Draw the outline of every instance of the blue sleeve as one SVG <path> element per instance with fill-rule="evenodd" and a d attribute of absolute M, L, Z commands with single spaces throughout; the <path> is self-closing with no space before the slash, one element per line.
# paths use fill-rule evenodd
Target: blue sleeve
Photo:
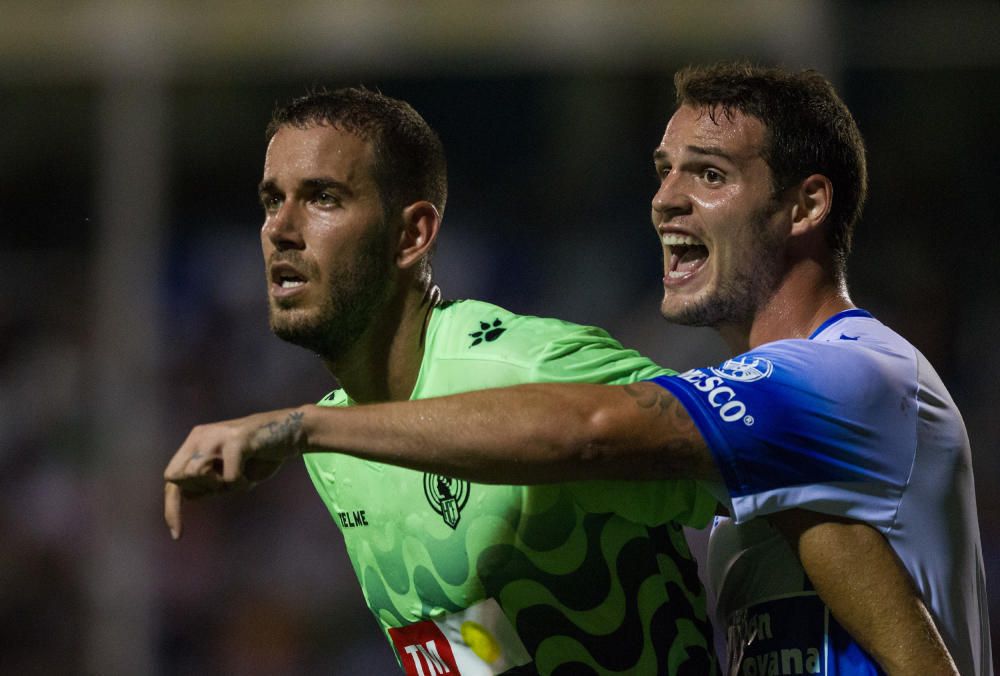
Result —
<path fill-rule="evenodd" d="M 732 516 L 739 522 L 785 509 L 802 508 L 859 519 L 885 530 L 890 529 L 913 463 L 916 444 L 916 392 L 908 385 L 906 361 L 897 356 L 823 342 L 787 340 L 769 344 L 713 368 L 694 369 L 675 377 L 660 377 L 653 380 L 671 392 L 684 406 L 707 442 L 730 494 Z"/>

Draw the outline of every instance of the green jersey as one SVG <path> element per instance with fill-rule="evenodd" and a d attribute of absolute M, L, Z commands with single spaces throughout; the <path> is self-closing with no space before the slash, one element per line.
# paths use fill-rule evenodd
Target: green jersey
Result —
<path fill-rule="evenodd" d="M 695 481 L 596 481 L 526 486 L 477 484 L 331 453 L 305 454 L 309 474 L 341 530 L 368 605 L 395 648 L 402 667 L 410 674 L 468 673 L 613 674 L 710 674 L 716 669 L 702 589 L 680 525 L 704 528 L 714 512 L 716 500 Z M 534 382 L 584 382 L 622 384 L 671 373 L 616 342 L 604 331 L 547 318 L 520 316 L 481 301 L 456 301 L 433 308 L 428 327 L 424 355 L 411 399 Z M 353 405 L 343 390 L 334 391 L 320 403 L 333 406 Z"/>

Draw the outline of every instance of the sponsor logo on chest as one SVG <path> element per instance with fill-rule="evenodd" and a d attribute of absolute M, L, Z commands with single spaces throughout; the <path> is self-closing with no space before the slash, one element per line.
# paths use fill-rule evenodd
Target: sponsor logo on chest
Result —
<path fill-rule="evenodd" d="M 515 667 L 529 664 L 532 660 L 515 630 L 495 599 L 487 598 L 461 611 L 432 620 L 426 620 L 402 627 L 387 629 L 406 676 L 437 676 L 444 674 L 459 676 L 489 676 L 506 672 Z"/>

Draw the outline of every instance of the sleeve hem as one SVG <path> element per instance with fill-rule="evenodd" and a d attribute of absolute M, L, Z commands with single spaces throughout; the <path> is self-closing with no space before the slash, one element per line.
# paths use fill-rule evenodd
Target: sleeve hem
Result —
<path fill-rule="evenodd" d="M 683 406 L 705 441 L 730 495 L 738 495 L 742 493 L 743 482 L 740 480 L 736 465 L 736 459 L 725 438 L 717 429 L 711 415 L 702 408 L 701 403 L 685 386 L 681 379 L 671 376 L 660 376 L 651 381 L 668 390 Z"/>

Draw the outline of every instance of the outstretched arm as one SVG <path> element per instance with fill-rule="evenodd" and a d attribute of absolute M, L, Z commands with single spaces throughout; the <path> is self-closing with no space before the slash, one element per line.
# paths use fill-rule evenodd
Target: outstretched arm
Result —
<path fill-rule="evenodd" d="M 369 459 L 483 483 L 532 484 L 592 479 L 718 478 L 711 455 L 685 410 L 668 391 L 653 383 L 644 382 L 621 386 L 581 384 L 534 384 L 413 402 L 372 405 L 338 410 L 333 418 L 321 419 L 329 409 L 307 411 L 305 423 L 310 448 L 339 451 Z"/>
<path fill-rule="evenodd" d="M 909 674 L 958 675 L 957 668 L 911 578 L 884 537 L 875 529 L 863 523 L 802 510 L 791 510 L 768 516 L 769 520 L 784 534 L 799 557 L 805 571 L 819 594 L 838 621 L 879 664 L 889 676 Z"/>
<path fill-rule="evenodd" d="M 622 386 L 579 384 L 534 384 L 410 402 L 398 402 L 341 408 L 307 405 L 194 428 L 163 474 L 167 482 L 166 519 L 176 538 L 181 532 L 180 500 L 251 485 L 262 475 L 271 473 L 285 460 L 305 452 L 340 452 L 367 459 L 484 483 L 532 484 L 591 479 L 718 478 L 710 453 L 685 410 L 670 393 L 652 382 L 643 382 Z"/>

